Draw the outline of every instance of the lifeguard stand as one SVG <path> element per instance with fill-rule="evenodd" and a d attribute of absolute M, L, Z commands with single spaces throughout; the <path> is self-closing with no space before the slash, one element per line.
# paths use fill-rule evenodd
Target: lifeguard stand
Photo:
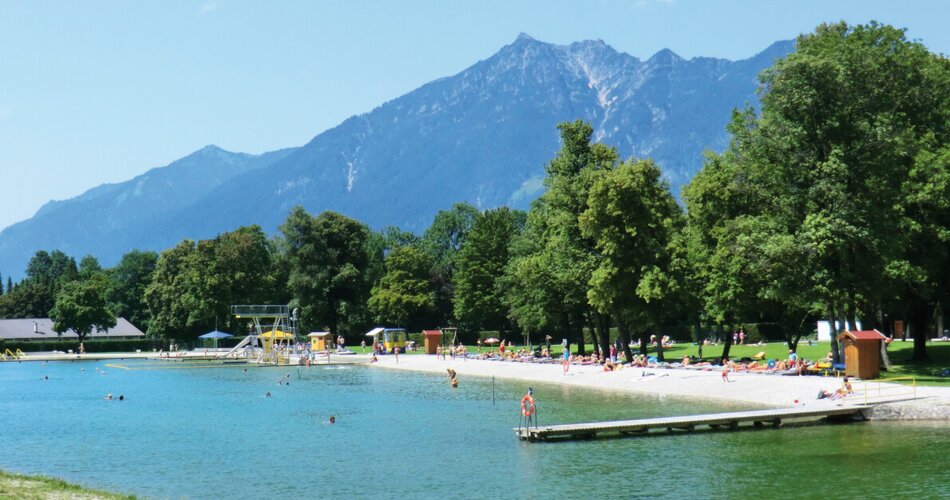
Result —
<path fill-rule="evenodd" d="M 268 362 L 278 364 L 285 360 L 286 356 L 278 355 L 277 351 L 284 351 L 284 349 L 274 349 L 275 346 L 285 346 L 292 347 L 296 336 L 297 309 L 291 310 L 289 305 L 231 305 L 231 314 L 239 319 L 250 319 L 252 326 L 248 336 L 228 354 L 236 353 L 239 349 L 256 348 L 259 340 L 263 348 L 258 360 L 259 364 Z M 290 349 L 285 350 L 288 354 Z"/>

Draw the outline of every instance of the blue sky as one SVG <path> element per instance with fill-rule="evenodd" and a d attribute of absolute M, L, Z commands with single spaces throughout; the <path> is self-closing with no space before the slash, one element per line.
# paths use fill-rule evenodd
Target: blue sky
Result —
<path fill-rule="evenodd" d="M 47 200 L 71 198 L 102 183 L 123 181 L 213 143 L 229 150 L 256 153 L 301 144 L 352 115 L 366 112 L 431 80 L 457 72 L 489 56 L 524 32 L 542 41 L 563 44 L 585 39 L 601 39 L 618 50 L 644 59 L 665 47 L 684 57 L 706 56 L 739 59 L 750 57 L 776 40 L 791 39 L 825 21 L 860 23 L 876 20 L 908 29 L 909 38 L 918 39 L 935 52 L 950 54 L 950 1 L 731 1 L 727 0 L 457 1 L 289 1 L 271 2 L 219 0 L 176 1 L 0 1 L 0 228 L 30 217 Z"/>

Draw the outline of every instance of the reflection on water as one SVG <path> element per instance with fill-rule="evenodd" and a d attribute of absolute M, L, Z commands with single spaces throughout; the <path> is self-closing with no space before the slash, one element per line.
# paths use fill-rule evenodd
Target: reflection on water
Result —
<path fill-rule="evenodd" d="M 920 493 L 931 498 L 950 495 L 942 476 L 950 437 L 944 424 L 863 424 L 806 426 L 775 430 L 682 434 L 639 438 L 528 444 L 517 440 L 510 428 L 517 426 L 525 384 L 464 377 L 458 390 L 452 390 L 444 377 L 349 366 L 279 367 L 205 366 L 183 362 L 129 361 L 115 362 L 8 363 L 0 365 L 0 415 L 5 433 L 0 443 L 0 469 L 48 474 L 87 485 L 153 497 L 463 497 L 612 497 L 667 496 L 723 498 L 755 491 L 793 497 L 827 493 L 830 485 L 847 485 L 847 496 Z M 748 406 L 728 406 L 653 396 L 635 396 L 553 385 L 534 386 L 541 424 L 737 410 Z M 103 401 L 106 393 L 126 396 L 126 401 Z"/>

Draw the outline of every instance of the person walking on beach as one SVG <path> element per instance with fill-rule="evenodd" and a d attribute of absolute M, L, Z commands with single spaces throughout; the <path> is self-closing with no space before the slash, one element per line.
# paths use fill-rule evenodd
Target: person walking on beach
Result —
<path fill-rule="evenodd" d="M 569 358 L 570 360 L 570 352 L 569 345 L 565 344 L 562 354 L 563 375 L 565 375 L 568 373 L 570 365 Z"/>
<path fill-rule="evenodd" d="M 733 381 L 728 378 L 728 374 L 731 367 L 729 362 L 727 359 L 723 359 L 722 362 L 722 380 L 725 382 L 731 382 Z"/>
<path fill-rule="evenodd" d="M 398 357 L 400 350 L 401 349 L 397 346 L 396 345 L 393 349 L 393 352 L 396 364 L 398 364 Z"/>

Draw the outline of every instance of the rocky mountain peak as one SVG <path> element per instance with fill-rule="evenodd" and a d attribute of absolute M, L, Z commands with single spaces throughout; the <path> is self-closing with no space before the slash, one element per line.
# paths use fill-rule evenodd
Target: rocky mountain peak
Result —
<path fill-rule="evenodd" d="M 645 62 L 597 40 L 558 45 L 541 42 L 523 33 L 492 56 L 457 74 L 438 79 L 320 134 L 301 147 L 257 155 L 229 152 L 212 145 L 123 183 L 96 188 L 73 199 L 48 205 L 33 218 L 0 231 L 0 271 L 16 279 L 37 249 L 60 249 L 72 255 L 95 254 L 106 267 L 114 264 L 130 249 L 163 250 L 183 239 L 207 238 L 242 225 L 256 224 L 274 233 L 292 207 L 298 204 L 314 214 L 331 209 L 364 222 L 376 229 L 391 225 L 418 232 L 424 231 L 437 211 L 462 201 L 484 208 L 506 205 L 524 210 L 543 190 L 544 166 L 559 148 L 557 123 L 585 119 L 595 128 L 595 139 L 616 148 L 621 156 L 651 157 L 660 165 L 676 194 L 701 166 L 704 149 L 721 150 L 729 141 L 725 128 L 733 108 L 757 101 L 755 75 L 789 50 L 792 42 L 770 46 L 769 52 L 740 62 L 705 58 L 684 60 L 670 50 L 662 50 Z"/>
<path fill-rule="evenodd" d="M 647 60 L 647 64 L 661 66 L 667 66 L 686 61 L 670 49 L 664 48 L 652 56 Z"/>

